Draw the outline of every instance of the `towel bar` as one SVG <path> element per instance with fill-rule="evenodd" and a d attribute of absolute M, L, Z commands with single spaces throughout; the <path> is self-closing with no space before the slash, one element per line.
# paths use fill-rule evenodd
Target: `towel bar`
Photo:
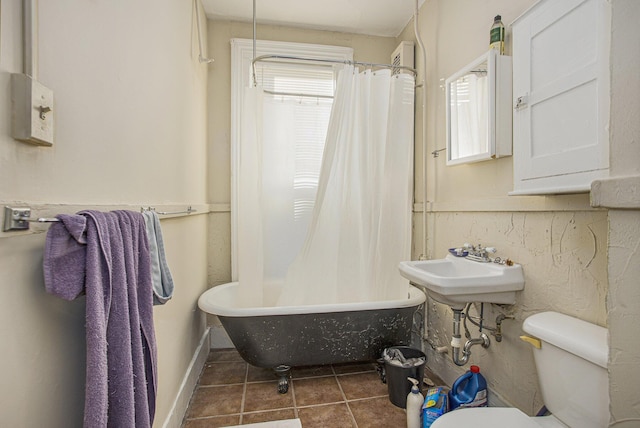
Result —
<path fill-rule="evenodd" d="M 43 218 L 32 219 L 28 219 L 25 221 L 32 222 L 46 223 L 51 222 L 59 222 L 60 220 L 56 218 L 47 218 L 41 217 Z"/>
<path fill-rule="evenodd" d="M 4 213 L 3 231 L 6 232 L 10 231 L 27 230 L 29 229 L 29 223 L 48 223 L 59 222 L 60 220 L 56 218 L 49 218 L 45 217 L 35 218 L 31 218 L 31 207 L 13 207 L 5 206 Z M 159 215 L 168 215 L 191 214 L 198 211 L 190 206 L 188 206 L 186 210 L 172 212 L 156 211 L 154 207 L 142 207 L 140 212 L 149 211 L 154 211 Z"/>
<path fill-rule="evenodd" d="M 3 231 L 28 230 L 30 222 L 48 223 L 49 222 L 58 222 L 59 220 L 55 218 L 40 218 L 34 219 L 30 218 L 31 214 L 31 209 L 27 207 L 25 208 L 17 208 L 5 206 L 5 210 Z"/>
<path fill-rule="evenodd" d="M 186 210 L 180 211 L 167 212 L 163 211 L 157 211 L 154 207 L 148 206 L 150 207 L 143 207 L 141 208 L 141 212 L 148 211 L 154 211 L 159 215 L 171 215 L 186 214 L 190 214 L 196 212 L 197 212 L 197 210 L 192 208 L 192 206 L 188 206 Z"/>

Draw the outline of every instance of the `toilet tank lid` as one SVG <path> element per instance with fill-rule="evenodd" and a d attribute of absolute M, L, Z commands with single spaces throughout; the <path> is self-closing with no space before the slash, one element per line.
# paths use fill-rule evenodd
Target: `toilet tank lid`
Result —
<path fill-rule="evenodd" d="M 589 361 L 607 369 L 608 351 L 607 329 L 573 317 L 555 312 L 542 312 L 528 317 L 523 324 L 524 331 L 546 342 Z"/>

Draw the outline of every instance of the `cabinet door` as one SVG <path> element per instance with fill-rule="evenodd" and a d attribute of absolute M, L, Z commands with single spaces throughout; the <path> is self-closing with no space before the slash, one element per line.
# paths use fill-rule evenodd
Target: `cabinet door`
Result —
<path fill-rule="evenodd" d="M 490 50 L 460 70 L 446 80 L 446 108 L 447 166 L 481 161 L 512 155 L 512 119 L 511 100 L 512 96 L 511 57 L 498 54 L 496 50 Z"/>
<path fill-rule="evenodd" d="M 542 0 L 513 24 L 514 143 L 514 194 L 538 194 L 582 192 L 589 191 L 592 180 L 608 176 L 609 163 L 609 76 L 610 6 L 607 0 Z"/>

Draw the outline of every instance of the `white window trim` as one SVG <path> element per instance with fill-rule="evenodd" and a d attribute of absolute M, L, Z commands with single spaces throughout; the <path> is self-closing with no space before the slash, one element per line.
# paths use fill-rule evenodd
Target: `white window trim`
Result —
<path fill-rule="evenodd" d="M 250 85 L 251 77 L 251 62 L 253 58 L 253 40 L 233 38 L 231 42 L 231 132 L 230 138 L 231 148 L 231 249 L 232 281 L 237 281 L 237 194 L 238 182 L 236 172 L 239 168 L 239 160 L 238 156 L 240 119 L 242 108 L 243 92 L 245 87 Z M 353 61 L 353 49 L 348 47 L 286 42 L 256 40 L 256 56 L 267 55 L 283 55 L 305 57 L 321 59 L 333 59 L 347 61 Z"/>

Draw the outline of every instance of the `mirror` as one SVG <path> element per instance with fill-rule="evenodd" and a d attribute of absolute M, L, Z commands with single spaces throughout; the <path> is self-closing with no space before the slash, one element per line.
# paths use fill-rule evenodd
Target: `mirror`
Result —
<path fill-rule="evenodd" d="M 496 51 L 491 50 L 466 66 L 446 80 L 446 90 L 447 166 L 481 161 L 511 154 L 511 64 L 510 57 L 498 55 Z"/>

